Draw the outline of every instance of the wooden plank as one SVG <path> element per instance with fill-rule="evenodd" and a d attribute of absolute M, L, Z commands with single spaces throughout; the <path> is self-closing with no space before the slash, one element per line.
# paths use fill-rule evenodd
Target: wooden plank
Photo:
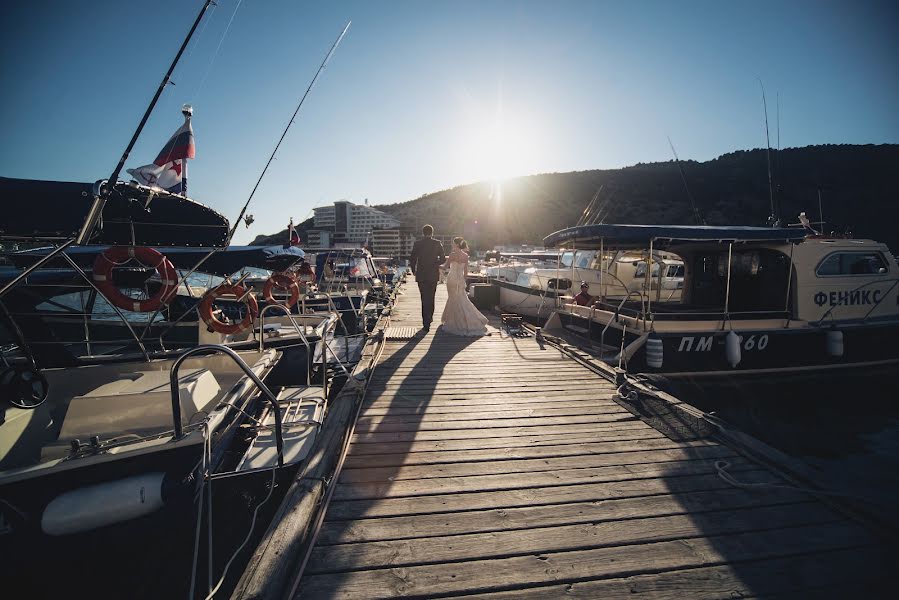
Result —
<path fill-rule="evenodd" d="M 441 495 L 442 494 L 539 487 L 563 484 L 590 483 L 680 475 L 704 474 L 715 471 L 713 461 L 703 460 L 684 460 L 655 464 L 618 465 L 589 468 L 560 470 L 549 472 L 514 473 L 477 476 L 405 480 L 393 482 L 338 483 L 333 496 L 334 500 L 371 499 L 405 496 Z M 733 465 L 746 466 L 747 460 L 740 458 L 733 458 L 728 460 Z"/>
<path fill-rule="evenodd" d="M 558 471 L 622 465 L 655 464 L 685 460 L 708 460 L 734 456 L 734 451 L 722 446 L 712 445 L 690 448 L 663 449 L 603 454 L 586 454 L 571 456 L 500 460 L 453 463 L 425 464 L 420 465 L 355 468 L 344 468 L 339 483 L 350 483 L 392 481 L 449 477 L 465 477 L 512 473 L 533 473 L 547 471 Z"/>
<path fill-rule="evenodd" d="M 481 419 L 427 420 L 423 419 L 415 421 L 393 420 L 384 420 L 360 418 L 356 425 L 356 434 L 361 435 L 371 432 L 385 433 L 390 432 L 444 431 L 520 427 L 530 427 L 577 424 L 592 424 L 615 423 L 633 421 L 634 417 L 631 413 L 624 411 L 614 413 L 594 414 L 581 414 L 553 417 L 513 418 Z"/>
<path fill-rule="evenodd" d="M 545 505 L 670 494 L 677 494 L 716 489 L 733 489 L 717 475 L 703 474 L 583 484 L 523 487 L 518 489 L 426 496 L 335 501 L 330 504 L 327 520 L 343 520 L 395 516 L 432 514 L 487 509 Z M 750 467 L 730 470 L 739 474 L 740 480 L 752 483 L 771 483 L 780 481 L 765 470 Z M 767 492 L 757 492 L 762 495 Z"/>
<path fill-rule="evenodd" d="M 548 403 L 544 404 L 542 400 L 530 403 L 522 403 L 512 404 L 497 400 L 495 404 L 475 404 L 461 405 L 453 403 L 449 404 L 423 406 L 392 406 L 388 404 L 374 405 L 368 405 L 362 410 L 365 417 L 376 416 L 425 415 L 429 417 L 440 415 L 462 414 L 479 415 L 483 413 L 500 412 L 504 414 L 515 414 L 519 412 L 534 414 L 538 411 L 564 411 L 580 409 L 589 410 L 624 411 L 623 407 L 612 400 L 594 399 L 577 400 Z"/>
<path fill-rule="evenodd" d="M 602 379 L 596 373 L 574 361 L 569 357 L 565 360 L 536 361 L 522 358 L 515 354 L 496 353 L 492 359 L 485 359 L 474 355 L 430 356 L 414 359 L 380 361 L 377 365 L 379 369 L 397 379 L 402 379 L 408 376 L 438 376 L 448 375 L 461 378 L 467 375 L 476 377 L 513 375 L 518 374 L 526 376 L 531 373 L 548 376 L 555 372 L 580 373 L 589 378 Z M 493 359 L 499 361 L 503 365 L 493 364 Z"/>
<path fill-rule="evenodd" d="M 386 393 L 374 394 L 367 396 L 366 407 L 405 406 L 423 407 L 479 405 L 500 403 L 504 405 L 515 404 L 544 403 L 577 401 L 614 402 L 612 393 L 599 392 L 563 391 L 546 392 L 534 391 L 511 393 L 488 397 L 475 393 L 469 393 L 450 395 L 415 394 L 397 393 Z"/>
<path fill-rule="evenodd" d="M 455 450 L 511 449 L 534 446 L 579 444 L 593 442 L 628 441 L 669 439 L 655 430 L 647 427 L 642 427 L 613 431 L 593 431 L 577 433 L 566 432 L 562 433 L 496 438 L 492 437 L 476 439 L 373 443 L 358 443 L 351 446 L 350 458 L 369 455 L 426 452 L 439 452 Z"/>
<path fill-rule="evenodd" d="M 525 407 L 503 410 L 469 410 L 445 412 L 433 411 L 429 409 L 421 409 L 416 412 L 400 409 L 382 414 L 372 414 L 367 409 L 358 422 L 371 425 L 379 423 L 397 423 L 450 422 L 462 420 L 475 420 L 479 422 L 486 420 L 507 420 L 525 418 L 537 418 L 598 415 L 630 414 L 617 404 L 597 405 L 589 403 L 585 403 L 579 406 L 555 408 Z"/>
<path fill-rule="evenodd" d="M 890 568 L 883 552 L 875 546 L 749 561 L 718 566 L 673 570 L 659 573 L 514 590 L 465 596 L 473 600 L 539 600 L 555 597 L 614 600 L 650 597 L 656 600 L 681 600 L 693 598 L 750 598 L 762 596 L 770 600 L 781 596 L 791 599 L 831 598 L 836 599 L 872 597 L 888 597 L 896 589 L 884 587 L 883 582 L 859 581 L 859 574 L 881 571 L 886 573 Z M 810 583 L 822 586 L 816 589 L 808 588 Z"/>
<path fill-rule="evenodd" d="M 670 515 L 699 513 L 757 506 L 793 504 L 813 501 L 809 495 L 798 492 L 771 494 L 759 494 L 740 489 L 718 489 L 674 495 L 670 494 L 611 499 L 571 503 L 434 514 L 362 519 L 350 521 L 328 521 L 320 531 L 317 544 L 323 546 L 345 543 L 394 540 L 525 529 L 584 523 L 594 523 Z"/>
<path fill-rule="evenodd" d="M 841 518 L 819 503 L 807 503 L 744 508 L 687 515 L 683 514 L 536 528 L 397 540 L 365 542 L 316 547 L 311 556 L 306 573 L 328 573 L 462 561 L 630 545 L 673 540 L 736 534 L 769 529 L 838 522 Z"/>
<path fill-rule="evenodd" d="M 465 462 L 470 461 L 500 461 L 512 459 L 543 458 L 634 452 L 663 449 L 692 448 L 718 445 L 711 442 L 700 440 L 688 442 L 676 442 L 666 438 L 650 439 L 635 440 L 588 442 L 575 441 L 561 445 L 545 445 L 518 447 L 505 447 L 476 450 L 407 451 L 399 453 L 383 454 L 349 454 L 343 468 L 350 469 Z"/>
<path fill-rule="evenodd" d="M 522 435 L 537 435 L 561 433 L 574 433 L 604 431 L 621 431 L 631 429 L 641 429 L 648 426 L 634 416 L 631 420 L 625 419 L 611 423 L 585 423 L 561 425 L 537 425 L 530 427 L 485 428 L 442 431 L 381 432 L 358 434 L 353 436 L 353 443 L 378 442 L 376 443 L 389 442 L 464 439 L 498 437 L 514 437 Z"/>
<path fill-rule="evenodd" d="M 488 591 L 597 578 L 641 574 L 646 572 L 709 566 L 729 562 L 777 557 L 823 550 L 834 550 L 869 545 L 873 542 L 871 536 L 852 524 L 832 523 L 714 537 L 638 544 L 634 545 L 442 564 L 380 569 L 333 574 L 310 575 L 301 582 L 302 597 L 359 598 L 421 594 L 430 595 Z"/>

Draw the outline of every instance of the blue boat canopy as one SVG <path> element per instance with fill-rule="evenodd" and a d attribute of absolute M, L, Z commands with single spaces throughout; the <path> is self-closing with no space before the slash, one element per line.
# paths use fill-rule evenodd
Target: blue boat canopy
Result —
<path fill-rule="evenodd" d="M 275 271 L 282 271 L 292 266 L 304 258 L 305 252 L 298 247 L 268 246 L 231 246 L 225 249 L 219 249 L 198 267 L 199 272 L 223 276 L 228 276 L 246 267 L 252 267 Z M 176 268 L 186 270 L 193 269 L 213 248 L 164 248 L 160 250 L 172 263 Z M 98 254 L 105 250 L 105 246 L 71 247 L 65 251 L 79 266 L 87 269 L 91 268 Z M 50 252 L 53 248 L 39 248 L 6 255 L 17 267 L 25 268 Z"/>
<path fill-rule="evenodd" d="M 737 226 L 690 226 L 668 225 L 606 224 L 596 224 L 569 228 L 552 233 L 544 238 L 544 247 L 574 247 L 580 249 L 598 249 L 601 245 L 606 248 L 647 248 L 651 242 L 654 247 L 667 247 L 677 243 L 694 242 L 729 243 L 768 242 L 799 243 L 805 239 L 807 233 L 802 229 Z"/>

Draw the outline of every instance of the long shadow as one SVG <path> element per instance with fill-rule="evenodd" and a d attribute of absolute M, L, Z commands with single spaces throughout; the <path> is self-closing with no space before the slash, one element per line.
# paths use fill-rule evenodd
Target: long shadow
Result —
<path fill-rule="evenodd" d="M 372 389 L 367 393 L 364 406 L 357 421 L 353 444 L 350 448 L 348 456 L 353 456 L 354 450 L 364 455 L 368 444 L 389 444 L 389 448 L 381 447 L 379 453 L 401 456 L 408 454 L 419 432 L 423 430 L 423 418 L 436 391 L 440 379 L 453 357 L 480 339 L 450 335 L 438 328 L 429 335 L 420 331 L 413 338 L 405 343 L 386 341 L 385 353 L 390 352 L 376 367 L 369 385 Z M 387 466 L 379 467 L 383 475 L 374 485 L 370 497 L 351 500 L 355 514 L 366 514 L 369 508 L 376 506 L 392 484 L 404 461 L 398 459 L 389 461 Z M 393 396 L 384 415 L 366 416 L 367 408 L 382 396 L 392 392 Z M 351 528 L 358 518 L 341 521 L 328 521 L 326 516 L 326 524 L 331 530 L 332 535 L 338 535 Z M 408 372 L 398 374 L 397 369 L 401 364 L 406 369 L 405 361 L 423 347 L 425 351 Z M 414 301 L 407 311 L 414 311 L 403 321 L 404 325 L 421 324 Z M 401 409 L 402 425 L 391 419 L 394 409 Z M 445 298 L 439 298 L 434 317 L 439 317 Z M 396 388 L 385 388 L 386 383 L 395 384 L 398 380 L 401 384 Z M 305 597 L 301 581 L 298 597 Z M 335 584 L 343 578 L 339 574 L 334 574 Z M 372 426 L 367 425 L 374 419 L 381 420 Z M 417 293 L 414 288 L 406 294 Z"/>
<path fill-rule="evenodd" d="M 895 540 L 887 540 L 848 516 L 826 496 L 818 496 L 793 487 L 807 488 L 808 484 L 801 481 L 786 481 L 755 457 L 765 456 L 748 446 L 732 446 L 731 437 L 722 439 L 692 415 L 653 397 L 642 397 L 631 403 L 632 409 L 655 427 L 676 441 L 711 438 L 742 454 L 749 448 L 751 455 L 712 459 L 700 455 L 700 448 L 687 446 L 682 448 L 687 464 L 706 465 L 709 474 L 698 478 L 674 466 L 667 468 L 662 476 L 672 500 L 678 503 L 691 522 L 694 533 L 683 541 L 700 560 L 685 559 L 683 567 L 643 578 L 638 584 L 665 587 L 693 581 L 693 593 L 730 593 L 735 595 L 760 596 L 788 594 L 798 597 L 808 594 L 839 597 L 853 589 L 852 595 L 882 593 L 887 579 L 895 580 L 888 567 L 897 559 Z M 655 548 L 663 548 L 665 544 L 647 546 L 647 559 Z M 722 405 L 729 399 L 723 395 L 718 401 Z M 778 461 L 778 457 L 773 455 L 766 460 Z"/>

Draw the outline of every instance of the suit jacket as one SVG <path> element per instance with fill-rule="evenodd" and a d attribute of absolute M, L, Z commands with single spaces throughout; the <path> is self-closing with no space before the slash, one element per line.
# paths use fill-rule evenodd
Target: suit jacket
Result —
<path fill-rule="evenodd" d="M 410 269 L 415 276 L 417 281 L 438 283 L 439 279 L 439 267 L 445 262 L 446 258 L 442 244 L 438 241 L 430 237 L 425 237 L 416 241 L 413 246 L 410 261 Z"/>

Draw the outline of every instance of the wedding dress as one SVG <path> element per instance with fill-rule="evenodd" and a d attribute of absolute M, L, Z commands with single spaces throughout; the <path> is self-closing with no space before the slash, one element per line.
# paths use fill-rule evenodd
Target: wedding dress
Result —
<path fill-rule="evenodd" d="M 478 309 L 472 304 L 465 290 L 464 265 L 456 260 L 450 262 L 449 272 L 446 279 L 446 283 L 448 296 L 441 319 L 443 330 L 454 335 L 474 337 L 486 335 L 488 319 L 482 315 Z"/>

